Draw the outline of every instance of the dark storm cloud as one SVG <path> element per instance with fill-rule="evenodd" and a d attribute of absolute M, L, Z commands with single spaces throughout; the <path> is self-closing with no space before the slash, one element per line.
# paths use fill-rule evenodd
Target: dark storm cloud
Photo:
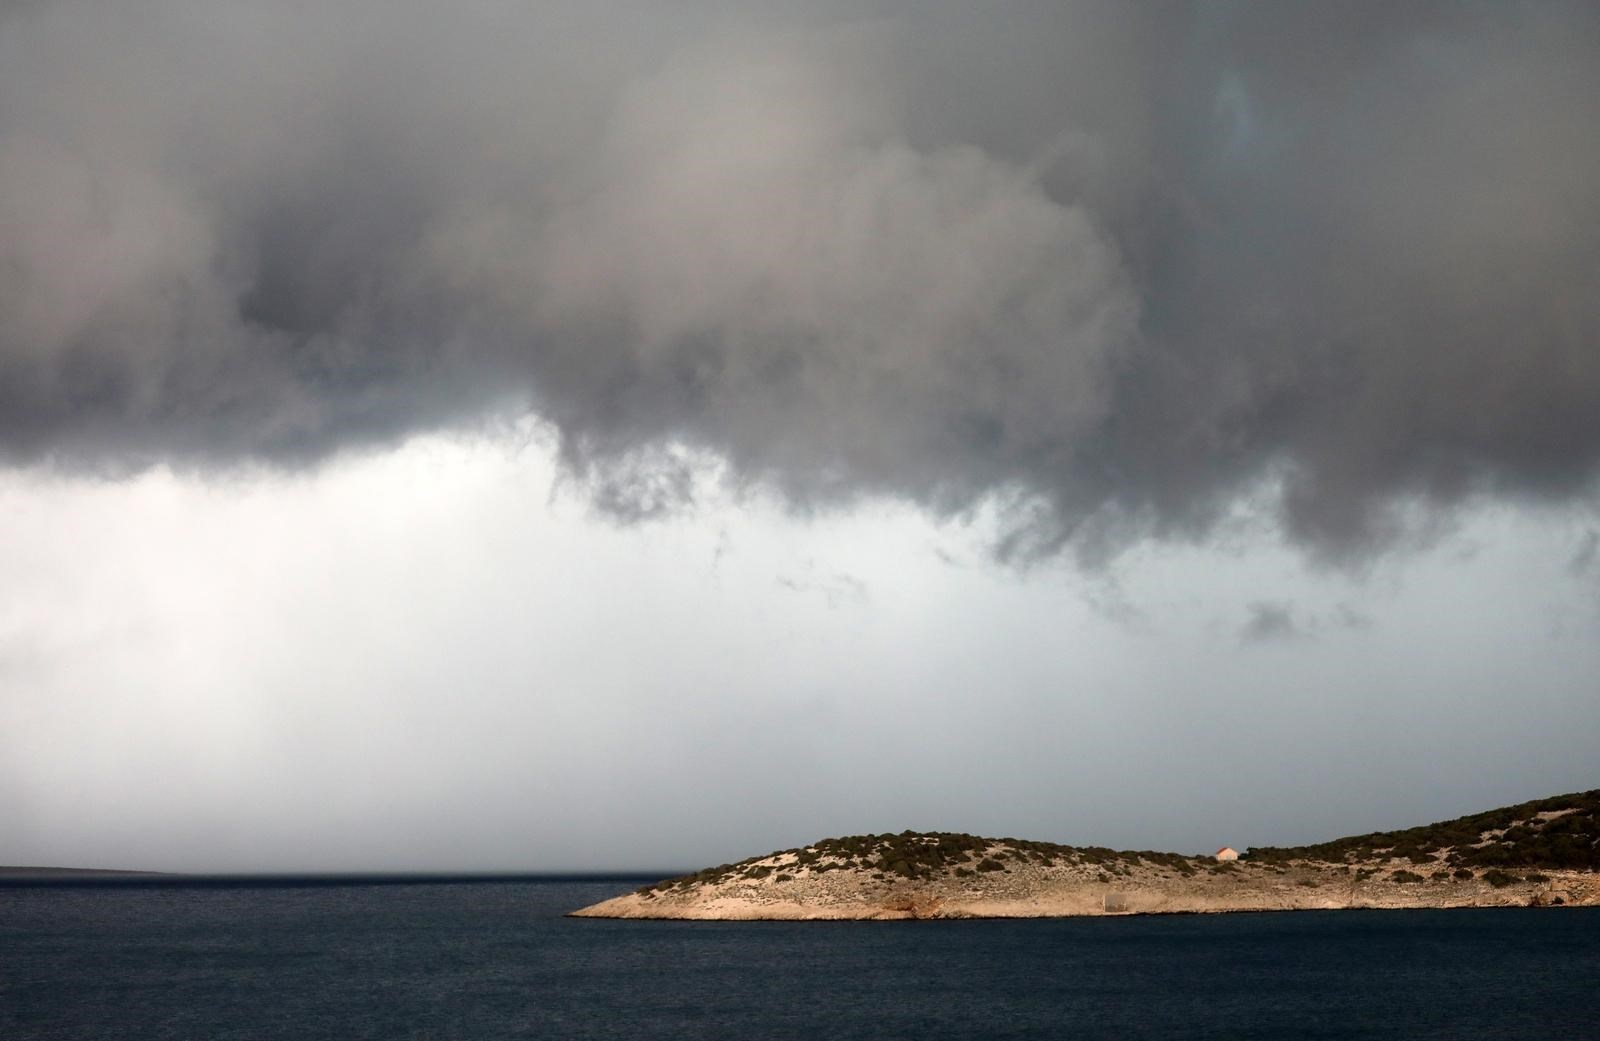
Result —
<path fill-rule="evenodd" d="M 693 495 L 691 459 L 721 458 L 731 480 L 777 487 L 799 505 L 889 493 L 950 513 L 995 495 L 1013 524 L 1000 551 L 1108 553 L 1141 534 L 1200 535 L 1239 496 L 1279 488 L 1286 527 L 1316 552 L 1337 555 L 1387 543 L 1423 513 L 1481 494 L 1566 500 L 1592 494 L 1600 440 L 1600 16 L 1594 4 L 806 5 L 464 4 L 434 14 L 363 2 L 313 5 L 53 2 L 0 6 L 0 454 L 113 472 L 148 464 L 306 463 L 348 446 L 533 410 L 558 430 L 564 457 L 613 513 L 648 518 Z"/>

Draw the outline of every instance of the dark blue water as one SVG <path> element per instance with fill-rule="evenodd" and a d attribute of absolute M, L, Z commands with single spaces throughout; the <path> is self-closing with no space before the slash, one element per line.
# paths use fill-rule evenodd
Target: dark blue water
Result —
<path fill-rule="evenodd" d="M 564 919 L 563 912 L 630 888 L 631 883 L 567 882 L 202 888 L 56 887 L 0 889 L 0 1039 L 29 1039 L 496 1039 L 500 1038 L 1151 1039 L 1241 1038 L 1600 1039 L 1600 909 L 1350 912 L 1025 921 L 866 923 L 667 923 Z"/>

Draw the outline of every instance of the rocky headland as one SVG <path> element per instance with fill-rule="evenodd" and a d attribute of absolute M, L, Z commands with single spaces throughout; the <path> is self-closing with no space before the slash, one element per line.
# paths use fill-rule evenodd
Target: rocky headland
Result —
<path fill-rule="evenodd" d="M 962 834 L 909 832 L 828 839 L 667 880 L 574 912 L 577 917 L 719 920 L 841 920 L 1031 917 L 1320 909 L 1600 905 L 1600 790 L 1531 802 L 1403 831 L 1374 833 L 1298 848 L 1254 847 L 1235 860 L 1153 851 L 1128 851 Z"/>

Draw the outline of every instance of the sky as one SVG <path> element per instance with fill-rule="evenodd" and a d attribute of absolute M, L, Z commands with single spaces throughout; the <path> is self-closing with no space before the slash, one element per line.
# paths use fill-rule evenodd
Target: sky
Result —
<path fill-rule="evenodd" d="M 1313 841 L 1600 786 L 1600 207 L 1600 12 L 1591 4 L 780 3 L 298 4 L 13 0 L 0 20 L 0 863 L 217 871 L 686 870 L 839 834 L 918 828 L 1182 851 Z"/>

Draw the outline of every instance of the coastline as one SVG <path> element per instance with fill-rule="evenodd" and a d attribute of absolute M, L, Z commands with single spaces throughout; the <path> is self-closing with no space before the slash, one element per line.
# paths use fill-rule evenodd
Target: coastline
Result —
<path fill-rule="evenodd" d="M 1340 863 L 1304 860 L 1211 862 L 1199 857 L 1093 851 L 1040 853 L 1014 840 L 986 840 L 963 864 L 983 863 L 981 871 L 958 865 L 911 878 L 813 846 L 778 853 L 655 884 L 569 913 L 572 917 L 717 921 L 843 921 L 1074 917 L 1361 909 L 1600 906 L 1600 872 L 1548 869 L 1524 873 L 1449 870 L 1442 860 L 1428 866 L 1395 856 Z"/>

